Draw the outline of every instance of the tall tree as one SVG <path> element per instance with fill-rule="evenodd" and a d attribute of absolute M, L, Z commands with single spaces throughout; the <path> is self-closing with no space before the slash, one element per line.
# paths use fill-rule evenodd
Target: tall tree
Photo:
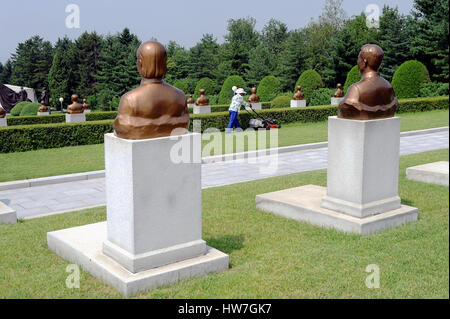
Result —
<path fill-rule="evenodd" d="M 5 84 L 11 83 L 10 82 L 12 71 L 12 63 L 10 59 L 9 58 L 3 67 L 3 68 L 0 74 L 0 83 Z"/>
<path fill-rule="evenodd" d="M 278 20 L 274 19 L 270 19 L 268 23 L 263 27 L 261 34 L 261 42 L 263 46 L 267 49 L 269 53 L 276 57 L 280 52 L 282 50 L 282 46 L 284 42 L 288 37 L 288 29 L 286 24 Z"/>
<path fill-rule="evenodd" d="M 449 4 L 448 0 L 414 0 L 414 8 L 412 12 L 413 20 L 411 43 L 411 52 L 414 57 L 424 63 L 430 71 L 434 79 L 445 82 L 449 80 Z"/>
<path fill-rule="evenodd" d="M 166 46 L 167 58 L 167 72 L 166 81 L 173 84 L 178 80 L 183 79 L 189 76 L 190 64 L 190 53 L 181 46 L 174 41 L 170 41 Z"/>
<path fill-rule="evenodd" d="M 214 78 L 214 70 L 216 70 L 219 63 L 219 59 L 218 55 L 219 51 L 219 45 L 216 40 L 212 34 L 204 34 L 200 42 L 190 49 L 190 67 L 189 76 L 193 78 L 199 79 L 205 77 Z"/>
<path fill-rule="evenodd" d="M 85 32 L 75 41 L 75 51 L 76 67 L 75 71 L 76 85 L 76 90 L 79 95 L 84 98 L 89 96 L 95 94 L 95 86 L 97 81 L 94 75 L 98 72 L 100 63 L 100 56 L 103 45 L 103 39 L 95 32 L 91 33 Z"/>
<path fill-rule="evenodd" d="M 264 77 L 272 74 L 276 66 L 276 62 L 274 58 L 274 55 L 270 53 L 266 46 L 261 44 L 250 52 L 249 57 L 249 68 L 246 73 L 247 84 L 251 86 L 257 86 L 262 79 Z"/>

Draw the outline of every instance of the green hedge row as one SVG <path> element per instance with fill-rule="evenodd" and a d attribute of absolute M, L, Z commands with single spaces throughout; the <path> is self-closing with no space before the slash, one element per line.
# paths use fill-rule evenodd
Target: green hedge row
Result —
<path fill-rule="evenodd" d="M 0 153 L 18 152 L 41 149 L 80 145 L 95 144 L 103 143 L 105 133 L 112 132 L 112 128 L 113 120 L 96 121 L 69 124 L 63 123 L 9 126 L 0 128 Z M 281 124 L 292 122 L 312 122 L 325 121 L 329 116 L 333 116 L 337 114 L 337 106 L 313 106 L 315 107 L 266 109 L 258 112 L 265 118 L 272 118 L 277 120 Z M 418 112 L 442 109 L 449 109 L 449 96 L 444 97 L 412 99 L 400 100 L 398 113 L 413 112 Z M 190 130 L 193 130 L 193 120 L 201 120 L 201 129 L 204 131 L 209 128 L 216 128 L 223 130 L 227 126 L 229 119 L 229 113 L 227 111 L 210 114 L 191 115 Z M 243 128 L 247 128 L 251 117 L 246 111 L 241 111 L 239 119 Z"/>

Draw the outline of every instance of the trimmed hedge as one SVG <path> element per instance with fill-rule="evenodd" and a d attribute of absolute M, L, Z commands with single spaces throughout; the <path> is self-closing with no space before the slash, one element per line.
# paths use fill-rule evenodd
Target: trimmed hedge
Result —
<path fill-rule="evenodd" d="M 15 105 L 10 111 L 10 115 L 13 116 L 20 116 L 20 114 L 24 106 L 32 102 L 23 101 L 25 102 L 20 102 Z"/>
<path fill-rule="evenodd" d="M 0 128 L 0 153 L 17 152 L 49 148 L 103 143 L 105 133 L 112 132 L 112 128 L 113 120 L 106 120 L 69 124 L 63 123 L 36 125 L 9 126 Z M 279 123 L 300 122 L 312 122 L 325 121 L 330 116 L 336 116 L 338 106 L 329 106 L 319 106 L 300 108 L 290 108 L 268 109 L 257 111 L 267 118 L 271 118 L 276 119 Z M 449 109 L 449 96 L 444 97 L 412 99 L 404 99 L 399 101 L 399 108 L 397 113 L 414 112 L 420 112 L 441 109 Z M 202 120 L 202 131 L 211 128 L 218 128 L 222 130 L 227 126 L 229 119 L 229 113 L 227 111 L 208 114 L 191 115 L 190 127 L 191 131 L 193 120 Z M 243 128 L 247 128 L 251 116 L 243 110 L 238 117 Z"/>
<path fill-rule="evenodd" d="M 430 82 L 428 83 L 422 83 L 420 87 L 420 91 L 419 96 L 422 97 L 430 97 L 445 96 L 449 95 L 449 83 Z"/>
<path fill-rule="evenodd" d="M 294 94 L 295 94 L 297 86 L 300 85 L 302 86 L 302 91 L 304 94 L 308 104 L 309 106 L 311 96 L 314 90 L 315 90 L 324 86 L 324 83 L 320 75 L 317 71 L 313 70 L 305 70 L 300 76 L 296 83 L 296 84 L 294 88 Z"/>
<path fill-rule="evenodd" d="M 290 102 L 292 98 L 288 96 L 283 96 L 283 95 L 275 98 L 271 103 L 271 108 L 285 108 L 290 107 Z"/>
<path fill-rule="evenodd" d="M 362 76 L 359 72 L 358 66 L 356 65 L 348 72 L 347 77 L 343 89 L 345 93 L 346 93 L 349 87 L 353 84 L 360 81 Z"/>
<path fill-rule="evenodd" d="M 227 78 L 224 82 L 222 86 L 221 90 L 219 94 L 218 101 L 219 104 L 226 104 L 231 103 L 232 97 L 234 96 L 234 92 L 232 91 L 232 87 L 236 85 L 239 89 L 240 88 L 246 89 L 246 84 L 242 77 L 237 75 L 232 75 Z"/>
<path fill-rule="evenodd" d="M 428 70 L 424 64 L 416 60 L 411 60 L 405 62 L 398 67 L 393 76 L 392 83 L 395 93 L 398 98 L 415 98 L 419 96 L 421 84 L 424 83 L 430 82 L 430 78 Z"/>
<path fill-rule="evenodd" d="M 257 89 L 257 93 L 260 98 L 261 101 L 264 102 L 271 101 L 279 95 L 282 91 L 282 87 L 280 82 L 279 79 L 272 75 L 268 75 L 263 78 L 259 84 Z"/>
<path fill-rule="evenodd" d="M 333 96 L 336 89 L 325 88 L 321 88 L 316 90 L 311 94 L 310 103 L 311 106 L 324 105 L 330 104 L 331 103 L 331 99 Z"/>

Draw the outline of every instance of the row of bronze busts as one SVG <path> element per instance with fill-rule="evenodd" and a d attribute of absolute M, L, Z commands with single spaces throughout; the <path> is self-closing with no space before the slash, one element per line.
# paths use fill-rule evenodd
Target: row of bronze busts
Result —
<path fill-rule="evenodd" d="M 200 89 L 199 91 L 200 95 L 196 102 L 194 100 L 191 93 L 188 99 L 187 98 L 187 103 L 188 105 L 195 104 L 198 106 L 208 106 L 209 104 L 209 99 L 205 94 L 205 89 Z M 251 89 L 252 94 L 250 96 L 248 100 L 249 103 L 257 103 L 261 102 L 259 97 L 256 93 L 256 89 L 255 87 Z"/>

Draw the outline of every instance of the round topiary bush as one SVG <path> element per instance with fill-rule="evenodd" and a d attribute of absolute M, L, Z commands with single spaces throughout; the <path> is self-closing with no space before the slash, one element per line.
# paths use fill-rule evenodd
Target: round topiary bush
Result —
<path fill-rule="evenodd" d="M 311 94 L 310 102 L 310 106 L 326 105 L 330 105 L 331 103 L 331 97 L 333 97 L 334 93 L 337 90 L 333 89 L 325 88 L 321 88 L 316 90 Z"/>
<path fill-rule="evenodd" d="M 302 86 L 302 91 L 304 94 L 308 104 L 310 103 L 311 93 L 312 95 L 313 91 L 324 86 L 324 83 L 319 73 L 314 70 L 307 70 L 302 73 L 297 81 L 295 86 L 294 89 L 294 93 L 295 93 L 297 86 L 300 85 Z"/>
<path fill-rule="evenodd" d="M 348 72 L 346 80 L 343 88 L 344 92 L 347 92 L 347 89 L 353 84 L 360 81 L 361 79 L 361 75 L 359 72 L 358 66 L 356 65 Z"/>
<path fill-rule="evenodd" d="M 11 110 L 10 113 L 10 115 L 15 116 L 20 116 L 20 114 L 24 106 L 30 103 L 31 102 L 20 102 L 15 105 Z"/>
<path fill-rule="evenodd" d="M 281 95 L 272 100 L 271 104 L 271 108 L 281 108 L 290 107 L 290 103 L 291 97 L 283 95 Z"/>
<path fill-rule="evenodd" d="M 260 98 L 261 102 L 266 102 L 271 101 L 275 98 L 281 93 L 282 93 L 282 87 L 280 82 L 276 77 L 272 75 L 268 75 L 263 78 L 259 84 L 258 88 L 257 89 L 257 93 Z"/>
<path fill-rule="evenodd" d="M 231 103 L 231 100 L 234 95 L 234 92 L 232 91 L 232 87 L 235 86 L 239 88 L 243 88 L 245 91 L 246 87 L 246 84 L 242 77 L 241 77 L 237 75 L 232 75 L 227 78 L 224 82 L 218 97 L 218 103 L 221 104 L 227 104 Z"/>
<path fill-rule="evenodd" d="M 190 93 L 188 91 L 188 85 L 183 81 L 178 81 L 176 82 L 175 82 L 173 86 L 176 88 L 177 88 L 182 91 L 186 94 Z"/>
<path fill-rule="evenodd" d="M 430 82 L 430 78 L 428 70 L 424 64 L 416 60 L 411 60 L 405 62 L 398 67 L 394 74 L 392 81 L 392 85 L 396 94 L 397 98 L 415 98 L 419 96 L 421 84 L 424 83 Z"/>
<path fill-rule="evenodd" d="M 23 106 L 23 107 L 20 113 L 20 116 L 26 116 L 37 115 L 37 113 L 41 104 L 36 102 L 34 103 L 30 102 L 26 102 L 27 104 Z"/>
<path fill-rule="evenodd" d="M 207 77 L 200 79 L 197 84 L 194 91 L 193 98 L 196 100 L 200 95 L 199 91 L 201 90 L 199 89 L 205 89 L 205 92 L 206 96 L 214 95 L 216 92 L 216 88 L 217 86 L 215 82 L 211 79 Z"/>
<path fill-rule="evenodd" d="M 430 97 L 445 96 L 449 95 L 449 83 L 430 82 L 428 83 L 422 83 L 420 87 L 420 90 L 419 97 Z"/>

